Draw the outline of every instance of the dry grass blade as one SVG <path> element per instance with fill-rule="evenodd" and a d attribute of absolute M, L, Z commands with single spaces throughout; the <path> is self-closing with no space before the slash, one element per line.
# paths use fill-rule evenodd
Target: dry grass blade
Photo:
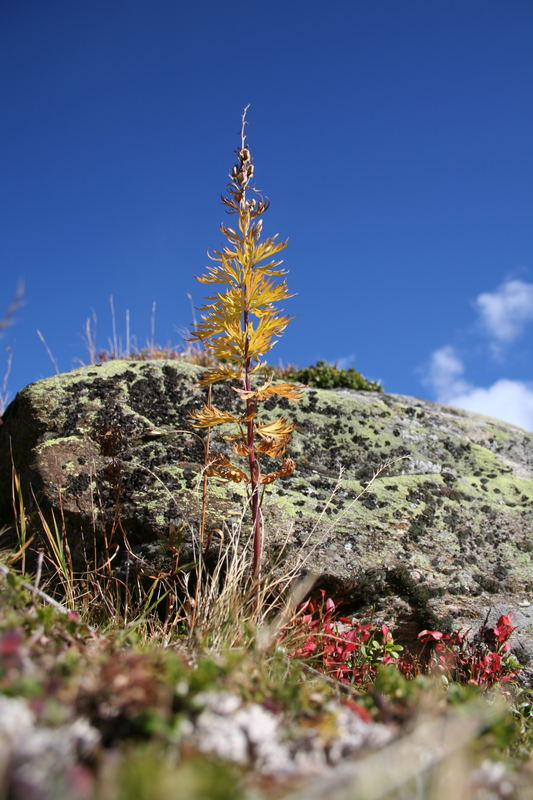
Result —
<path fill-rule="evenodd" d="M 7 407 L 9 400 L 9 394 L 8 387 L 12 366 L 13 356 L 13 352 L 11 348 L 7 348 L 7 360 L 1 387 L 0 392 L 0 415 L 2 415 Z"/>
<path fill-rule="evenodd" d="M 19 284 L 14 298 L 7 308 L 0 320 L 0 333 L 12 324 L 14 316 L 23 303 L 24 293 L 24 288 L 22 284 Z M 7 361 L 0 391 L 0 415 L 3 414 L 8 404 L 9 396 L 8 387 L 8 383 L 11 372 L 13 355 L 11 348 L 7 348 Z"/>
<path fill-rule="evenodd" d="M 17 312 L 22 305 L 24 296 L 24 288 L 21 283 L 17 288 L 15 296 L 0 319 L 0 331 L 4 330 L 12 324 L 15 313 Z"/>
<path fill-rule="evenodd" d="M 44 603 L 53 607 L 60 612 L 64 614 L 68 614 L 70 609 L 33 584 L 26 581 L 22 580 L 21 585 L 24 589 L 28 591 L 33 595 L 39 597 Z M 5 565 L 0 563 L 0 574 L 7 578 L 11 575 L 18 575 L 15 571 L 11 570 Z"/>
<path fill-rule="evenodd" d="M 181 341 L 178 345 L 168 340 L 166 343 L 158 343 L 155 338 L 156 322 L 156 302 L 152 303 L 150 318 L 150 336 L 143 347 L 138 345 L 136 336 L 131 333 L 131 316 L 128 308 L 124 313 L 124 334 L 120 333 L 117 324 L 114 300 L 111 295 L 109 302 L 111 313 L 111 323 L 112 335 L 108 339 L 106 348 L 99 347 L 97 343 L 97 315 L 93 310 L 85 322 L 83 337 L 88 354 L 88 363 L 92 364 L 116 360 L 124 360 L 144 362 L 154 360 L 167 360 L 184 361 L 206 367 L 214 367 L 215 363 L 201 345 L 193 344 L 188 341 L 189 331 L 177 328 Z M 74 360 L 81 366 L 85 366 L 86 360 L 78 358 Z"/>
<path fill-rule="evenodd" d="M 247 552 L 251 535 L 245 533 L 246 508 L 242 507 L 240 520 L 232 526 L 223 526 L 215 566 L 208 570 L 201 551 L 196 552 L 194 571 L 195 590 L 189 588 L 190 578 L 185 578 L 183 586 L 187 598 L 182 603 L 182 610 L 189 623 L 189 643 L 212 649 L 243 646 L 244 642 L 258 650 L 266 651 L 275 645 L 280 631 L 292 619 L 297 607 L 312 588 L 318 575 L 310 573 L 305 574 L 305 565 L 319 546 L 330 534 L 338 520 L 330 521 L 318 540 L 309 545 L 317 533 L 330 505 L 341 484 L 342 472 L 334 489 L 321 514 L 301 546 L 300 557 L 288 565 L 284 562 L 291 538 L 292 529 L 288 529 L 274 564 L 264 571 L 261 581 L 257 581 L 251 573 Z M 379 476 L 390 466 L 391 462 L 386 462 L 337 518 L 339 518 L 356 504 Z"/>
<path fill-rule="evenodd" d="M 56 374 L 59 375 L 61 371 L 59 367 L 58 363 L 53 354 L 42 332 L 37 328 L 36 333 L 39 339 L 43 345 L 50 360 L 54 369 Z"/>

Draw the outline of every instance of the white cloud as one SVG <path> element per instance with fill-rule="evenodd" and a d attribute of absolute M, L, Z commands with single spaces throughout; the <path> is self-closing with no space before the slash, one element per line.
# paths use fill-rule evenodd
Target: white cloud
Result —
<path fill-rule="evenodd" d="M 519 280 L 509 280 L 504 283 L 493 293 L 481 293 L 476 300 L 476 305 L 481 317 L 482 322 L 489 336 L 499 345 L 511 343 L 519 337 L 527 323 L 533 320 L 533 284 L 529 284 Z"/>
<path fill-rule="evenodd" d="M 527 430 L 533 431 L 533 384 L 507 379 L 500 379 L 488 388 L 477 388 L 473 387 L 467 392 L 451 399 L 450 404 L 472 411 L 488 415 L 511 423 Z"/>
<path fill-rule="evenodd" d="M 434 390 L 438 401 L 447 404 L 500 419 L 525 429 L 533 431 L 533 383 L 505 379 L 500 379 L 487 388 L 476 387 L 463 380 L 464 364 L 451 345 L 435 351 L 432 355 L 425 380 Z"/>
<path fill-rule="evenodd" d="M 464 372 L 464 365 L 451 346 L 445 346 L 433 352 L 425 382 L 429 384 L 434 390 L 440 402 L 447 402 L 447 398 L 465 391 L 470 387 L 461 377 Z"/>

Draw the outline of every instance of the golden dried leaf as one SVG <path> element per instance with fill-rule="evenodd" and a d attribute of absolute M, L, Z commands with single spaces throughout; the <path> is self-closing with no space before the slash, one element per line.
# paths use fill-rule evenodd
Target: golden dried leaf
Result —
<path fill-rule="evenodd" d="M 251 374 L 255 374 L 259 372 L 267 366 L 267 362 L 258 362 L 252 369 L 250 373 Z"/>
<path fill-rule="evenodd" d="M 285 437 L 281 439 L 264 439 L 258 442 L 255 447 L 255 451 L 269 456 L 274 458 L 282 456 L 284 453 L 290 437 Z"/>
<path fill-rule="evenodd" d="M 296 467 L 295 461 L 291 458 L 286 458 L 282 463 L 280 469 L 275 472 L 268 473 L 260 475 L 260 480 L 262 484 L 269 484 L 281 477 L 288 477 L 293 473 Z"/>
<path fill-rule="evenodd" d="M 272 385 L 269 395 L 275 394 L 286 398 L 295 402 L 298 402 L 301 398 L 303 393 L 303 389 L 291 383 L 280 383 Z"/>
<path fill-rule="evenodd" d="M 276 395 L 281 396 L 293 401 L 298 402 L 301 398 L 303 390 L 294 384 L 284 383 L 271 384 L 268 382 L 254 390 L 246 391 L 232 386 L 234 391 L 238 393 L 243 400 L 252 399 L 256 399 L 261 402 L 272 395 Z"/>
<path fill-rule="evenodd" d="M 236 369 L 230 364 L 222 364 L 216 368 L 210 369 L 204 373 L 202 375 L 199 379 L 200 386 L 207 386 L 219 381 L 231 379 L 239 380 L 241 378 L 242 372 Z"/>
<path fill-rule="evenodd" d="M 286 247 L 287 245 L 287 241 L 280 242 L 276 242 L 277 234 L 265 240 L 264 242 L 255 244 L 254 248 L 253 259 L 254 265 L 267 258 L 269 258 Z"/>
<path fill-rule="evenodd" d="M 215 476 L 238 483 L 241 482 L 249 482 L 249 477 L 238 467 L 232 464 L 228 458 L 221 454 L 217 454 L 211 461 L 209 465 L 206 469 L 206 474 L 209 476 Z"/>
<path fill-rule="evenodd" d="M 248 457 L 250 452 L 249 448 L 245 442 L 241 440 L 234 443 L 232 446 L 233 451 L 238 455 L 242 457 Z"/>
<path fill-rule="evenodd" d="M 281 335 L 292 318 L 283 316 L 277 316 L 270 314 L 260 318 L 256 328 L 251 334 L 248 343 L 248 355 L 253 358 L 258 358 L 271 349 L 276 344 L 277 338 Z"/>
<path fill-rule="evenodd" d="M 256 427 L 256 433 L 262 438 L 270 438 L 277 439 L 290 437 L 295 428 L 294 424 L 288 422 L 286 418 L 281 417 L 271 423 L 263 424 L 258 424 Z"/>
<path fill-rule="evenodd" d="M 218 257 L 208 256 L 213 260 L 221 264 L 206 266 L 207 272 L 200 276 L 195 276 L 200 283 L 227 283 L 231 281 L 239 282 L 239 270 L 234 266 L 232 261 L 222 254 Z"/>
<path fill-rule="evenodd" d="M 205 428 L 214 426 L 225 423 L 240 422 L 241 418 L 237 417 L 229 412 L 221 410 L 214 406 L 203 405 L 205 406 L 201 409 L 190 414 L 191 419 L 193 420 L 192 425 L 199 428 Z"/>
<path fill-rule="evenodd" d="M 221 232 L 231 241 L 237 243 L 242 243 L 242 238 L 236 231 L 229 227 L 221 223 L 220 228 Z"/>
<path fill-rule="evenodd" d="M 287 274 L 289 270 L 283 269 L 278 270 L 277 267 L 281 265 L 284 261 L 281 260 L 277 261 L 272 261 L 265 265 L 259 265 L 255 267 L 256 271 L 262 274 L 272 276 L 283 276 Z"/>
<path fill-rule="evenodd" d="M 227 206 L 234 212 L 238 213 L 239 209 L 239 207 L 236 203 L 223 195 L 222 194 L 221 199 L 222 204 L 226 205 Z"/>
<path fill-rule="evenodd" d="M 289 292 L 287 285 L 285 281 L 276 284 L 272 281 L 266 279 L 261 275 L 256 274 L 254 284 L 250 286 L 248 293 L 249 299 L 249 307 L 252 312 L 256 313 L 264 307 L 269 307 L 275 303 L 280 302 L 293 296 Z"/>

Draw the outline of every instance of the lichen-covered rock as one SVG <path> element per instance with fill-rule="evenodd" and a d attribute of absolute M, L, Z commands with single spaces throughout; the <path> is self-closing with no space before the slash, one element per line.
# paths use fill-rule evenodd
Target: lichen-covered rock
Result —
<path fill-rule="evenodd" d="M 2 789 L 7 790 L 8 796 L 14 800 L 43 799 L 58 797 L 74 800 L 79 797 L 80 783 L 90 787 L 92 777 L 82 764 L 92 758 L 100 742 L 100 735 L 85 719 L 79 718 L 70 723 L 52 728 L 38 725 L 26 699 L 0 696 L 0 761 L 2 768 Z"/>
<path fill-rule="evenodd" d="M 320 773 L 365 750 L 377 749 L 384 746 L 394 738 L 394 729 L 383 724 L 363 720 L 357 713 L 335 702 L 330 702 L 313 724 L 294 726 L 285 730 L 283 719 L 256 703 L 245 703 L 238 696 L 224 692 L 207 692 L 197 696 L 196 702 L 203 706 L 201 713 L 183 730 L 190 742 L 201 751 L 244 766 L 253 766 L 257 772 L 281 776 L 296 774 Z"/>
<path fill-rule="evenodd" d="M 296 474 L 269 487 L 264 505 L 267 559 L 282 551 L 284 561 L 330 577 L 330 588 L 341 587 L 354 609 L 372 606 L 379 612 L 400 614 L 407 638 L 409 625 L 443 624 L 443 616 L 476 626 L 482 608 L 504 603 L 508 610 L 533 600 L 533 435 L 514 426 L 479 415 L 404 396 L 346 390 L 307 389 L 299 406 L 273 397 L 263 405 L 272 417 L 280 411 L 298 423 L 289 454 L 298 462 Z M 85 367 L 32 384 L 19 393 L 6 412 L 0 431 L 0 524 L 9 522 L 12 514 L 11 457 L 20 476 L 28 512 L 38 503 L 44 514 L 65 521 L 75 557 L 80 556 L 82 538 L 101 540 L 103 529 L 118 541 L 125 530 L 132 548 L 151 562 L 173 549 L 182 529 L 185 539 L 194 537 L 199 516 L 200 474 L 204 456 L 201 436 L 190 426 L 189 413 L 204 404 L 206 394 L 196 383 L 201 368 L 177 361 L 134 362 L 116 361 Z M 241 521 L 245 488 L 211 479 L 209 492 L 208 529 Z M 239 399 L 228 385 L 214 386 L 214 404 L 235 409 Z M 215 432 L 212 447 L 227 448 Z"/>

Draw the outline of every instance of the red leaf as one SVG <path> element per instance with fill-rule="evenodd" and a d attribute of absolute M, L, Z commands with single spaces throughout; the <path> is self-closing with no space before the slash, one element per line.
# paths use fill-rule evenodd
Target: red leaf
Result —
<path fill-rule="evenodd" d="M 349 698 L 344 701 L 344 705 L 348 707 L 352 711 L 358 715 L 363 721 L 368 722 L 372 722 L 372 717 L 368 710 L 362 706 L 355 702 Z"/>
<path fill-rule="evenodd" d="M 512 625 L 512 611 L 507 615 L 501 615 L 496 625 L 492 629 L 498 642 L 505 642 L 510 636 L 512 632 L 517 627 Z"/>
<path fill-rule="evenodd" d="M 390 634 L 389 629 L 387 625 L 383 624 L 381 627 L 381 630 L 384 641 L 387 642 L 392 640 L 392 636 Z"/>
<path fill-rule="evenodd" d="M 425 636 L 425 641 L 429 641 L 432 640 L 437 641 L 441 640 L 444 636 L 443 632 L 437 631 L 433 631 L 425 630 L 419 633 L 417 638 L 421 639 Z"/>

